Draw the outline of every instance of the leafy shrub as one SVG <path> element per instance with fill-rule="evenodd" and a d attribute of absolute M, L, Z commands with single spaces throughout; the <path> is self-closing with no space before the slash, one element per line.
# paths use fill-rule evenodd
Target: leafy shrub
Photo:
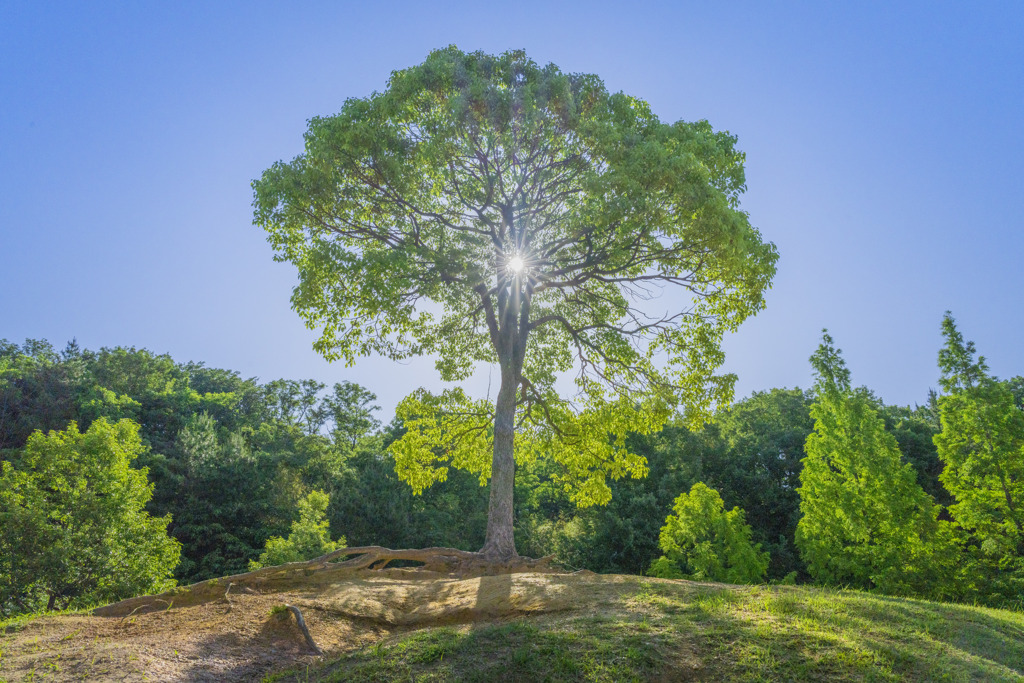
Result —
<path fill-rule="evenodd" d="M 751 541 L 751 527 L 746 524 L 744 511 L 737 507 L 727 512 L 719 493 L 699 481 L 689 491 L 676 498 L 673 509 L 660 533 L 659 544 L 665 554 L 652 563 L 649 570 L 650 575 L 665 578 L 685 578 L 733 583 L 757 583 L 763 580 L 769 561 L 769 554 Z"/>
<path fill-rule="evenodd" d="M 326 518 L 326 512 L 329 502 L 329 495 L 321 491 L 314 490 L 298 503 L 300 520 L 292 523 L 291 531 L 287 539 L 280 537 L 272 537 L 267 540 L 264 551 L 257 560 L 250 561 L 249 570 L 312 559 L 347 546 L 344 536 L 337 541 L 330 541 L 329 524 Z"/>

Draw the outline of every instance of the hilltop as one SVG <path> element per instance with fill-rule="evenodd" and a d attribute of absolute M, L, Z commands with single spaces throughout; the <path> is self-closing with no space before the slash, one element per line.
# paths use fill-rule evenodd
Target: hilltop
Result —
<path fill-rule="evenodd" d="M 201 583 L 160 596 L 138 598 L 84 613 L 53 615 L 9 623 L 0 638 L 0 681 L 252 681 L 502 680 L 513 681 L 741 680 L 1024 680 L 1024 615 L 1016 612 L 879 596 L 860 592 L 795 586 L 737 586 L 630 576 L 531 572 L 470 577 L 409 568 L 372 569 L 310 564 L 275 574 L 276 569 Z M 314 655 L 285 604 L 299 608 L 323 656 Z"/>

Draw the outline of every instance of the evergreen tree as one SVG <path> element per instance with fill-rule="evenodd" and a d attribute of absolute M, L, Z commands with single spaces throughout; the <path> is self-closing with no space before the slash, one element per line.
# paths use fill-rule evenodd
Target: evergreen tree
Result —
<path fill-rule="evenodd" d="M 191 417 L 179 433 L 177 439 L 177 444 L 183 457 L 185 471 L 190 478 L 194 478 L 209 464 L 215 463 L 220 449 L 217 436 L 216 424 L 207 412 L 202 412 Z"/>
<path fill-rule="evenodd" d="M 250 570 L 271 566 L 312 559 L 346 546 L 345 538 L 341 537 L 338 541 L 330 541 L 329 523 L 325 517 L 330 497 L 322 491 L 311 491 L 299 504 L 299 519 L 292 524 L 288 538 L 272 537 L 267 540 L 265 549 L 258 559 L 250 562 Z"/>
<path fill-rule="evenodd" d="M 937 522 L 938 507 L 919 485 L 913 467 L 903 462 L 895 438 L 885 430 L 884 423 L 866 390 L 852 390 L 849 371 L 826 331 L 821 345 L 810 360 L 816 372 L 815 397 L 810 413 L 815 422 L 813 434 L 808 435 L 800 480 L 801 516 L 797 529 L 796 541 L 811 576 L 819 582 L 901 594 L 935 594 L 946 585 L 941 576 L 952 561 L 948 530 Z"/>
<path fill-rule="evenodd" d="M 719 494 L 699 481 L 689 491 L 676 498 L 673 509 L 674 514 L 667 517 L 659 539 L 659 545 L 665 554 L 651 564 L 650 575 L 666 578 L 686 578 L 744 584 L 758 583 L 763 580 L 769 561 L 769 555 L 751 541 L 751 527 L 746 524 L 744 512 L 738 506 L 727 512 Z"/>
<path fill-rule="evenodd" d="M 706 427 L 705 431 L 718 433 L 722 448 L 706 450 L 704 481 L 721 493 L 724 500 L 743 509 L 754 531 L 754 537 L 770 553 L 771 559 L 768 574 L 770 578 L 781 579 L 793 572 L 802 573 L 804 569 L 794 544 L 795 532 L 799 517 L 799 477 L 806 439 L 814 425 L 809 413 L 810 397 L 798 389 L 773 389 L 765 392 L 754 392 L 750 397 L 717 413 L 714 424 Z"/>
<path fill-rule="evenodd" d="M 973 342 L 965 342 L 948 311 L 941 325 L 946 344 L 939 354 L 940 384 L 945 394 L 938 399 L 942 431 L 933 438 L 945 467 L 939 479 L 956 501 L 948 508 L 956 521 L 968 534 L 969 563 L 964 569 L 961 581 L 965 597 L 1002 605 L 1007 601 L 1020 605 L 1024 597 L 1024 413 L 1016 402 L 1012 386 L 989 375 L 984 357 L 975 357 L 976 350 Z"/>

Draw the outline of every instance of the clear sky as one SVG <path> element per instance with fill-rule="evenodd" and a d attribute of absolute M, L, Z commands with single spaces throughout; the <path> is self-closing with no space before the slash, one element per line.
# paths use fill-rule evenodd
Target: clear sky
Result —
<path fill-rule="evenodd" d="M 422 62 L 430 50 L 450 44 L 495 53 L 523 47 L 534 61 L 601 76 L 609 89 L 646 99 L 663 121 L 704 119 L 737 135 L 748 160 L 744 210 L 781 255 L 767 308 L 727 341 L 727 369 L 739 375 L 738 396 L 770 387 L 811 385 L 810 356 L 827 326 L 843 351 L 856 383 L 873 388 L 887 403 L 921 403 L 936 382 L 941 316 L 948 308 L 1000 377 L 1022 374 L 1024 217 L 1024 2 L 663 2 L 429 2 L 177 2 L 91 3 L 0 0 L 0 339 L 46 338 L 59 347 L 74 336 L 84 347 L 136 346 L 256 377 L 356 381 L 377 393 L 388 419 L 397 400 L 420 385 L 438 388 L 430 360 L 401 365 L 365 358 L 351 368 L 325 362 L 310 349 L 315 336 L 288 307 L 294 267 L 275 263 L 262 231 L 252 226 L 250 181 L 275 161 L 299 154 L 307 118 L 338 112 L 344 100 L 385 88 L 390 71 Z M 476 383 L 486 389 L 486 369 Z"/>

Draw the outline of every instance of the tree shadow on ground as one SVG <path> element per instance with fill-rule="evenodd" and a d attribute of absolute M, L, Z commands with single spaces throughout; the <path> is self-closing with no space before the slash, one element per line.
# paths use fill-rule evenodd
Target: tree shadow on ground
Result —
<path fill-rule="evenodd" d="M 287 666 L 294 666 L 299 663 L 313 663 L 315 659 L 294 619 L 290 613 L 286 611 L 267 615 L 258 632 L 252 636 L 246 636 L 236 632 L 218 633 L 205 638 L 189 653 L 195 663 L 185 671 L 181 680 L 191 683 L 204 683 L 260 680 L 268 672 Z M 240 658 L 237 653 L 244 653 Z"/>
<path fill-rule="evenodd" d="M 1007 619 L 976 608 L 878 596 L 861 592 L 791 587 L 756 587 L 698 586 L 689 590 L 665 582 L 651 585 L 651 604 L 658 607 L 659 625 L 678 634 L 697 633 L 702 641 L 703 657 L 730 663 L 737 678 L 780 680 L 1019 680 L 1024 673 L 1024 615 L 1003 612 Z"/>

